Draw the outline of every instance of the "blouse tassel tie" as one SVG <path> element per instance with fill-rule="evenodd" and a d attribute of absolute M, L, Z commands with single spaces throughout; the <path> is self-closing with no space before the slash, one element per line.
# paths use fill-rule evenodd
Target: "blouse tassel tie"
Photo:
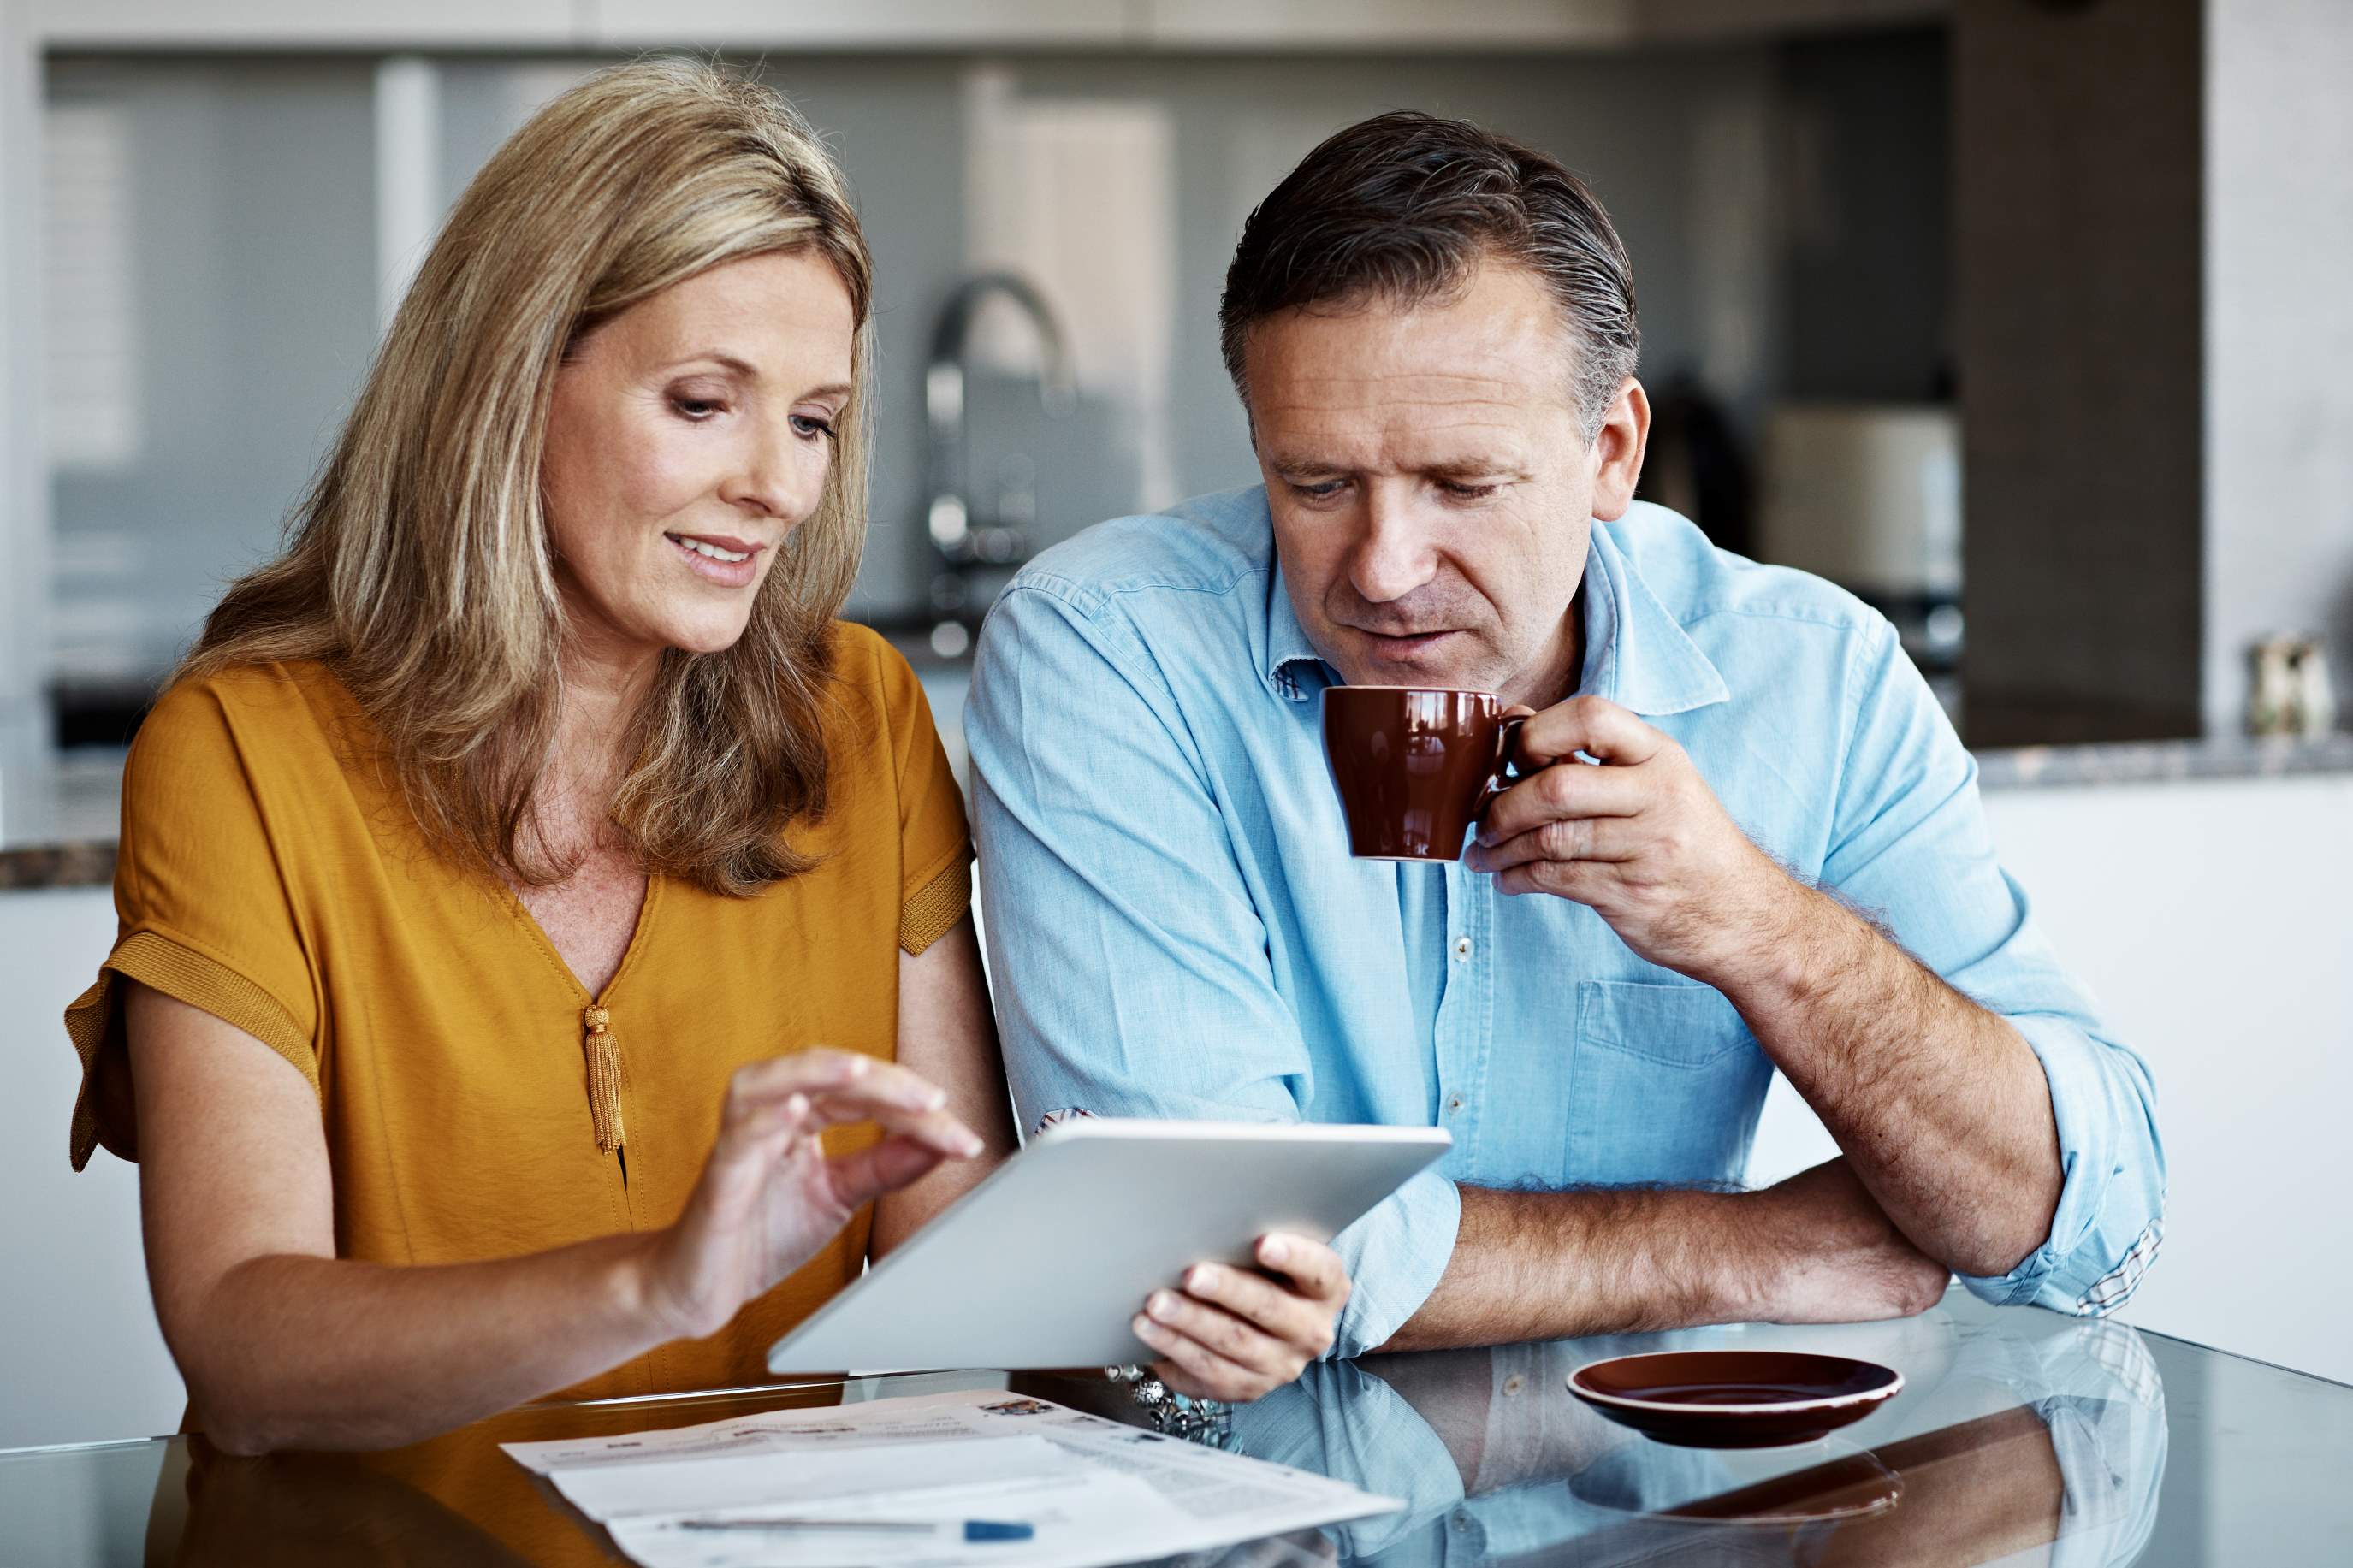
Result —
<path fill-rule="evenodd" d="M 592 1005 L 584 1010 L 585 1045 L 587 1070 L 587 1086 L 594 1131 L 600 1152 L 612 1153 L 621 1149 L 625 1142 L 620 1095 L 621 1066 L 615 1043 L 609 1030 L 609 1014 L 607 1008 Z"/>

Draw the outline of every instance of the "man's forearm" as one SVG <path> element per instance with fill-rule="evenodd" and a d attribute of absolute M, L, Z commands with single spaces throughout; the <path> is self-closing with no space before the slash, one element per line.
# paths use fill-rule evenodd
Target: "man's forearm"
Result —
<path fill-rule="evenodd" d="M 1740 1319 L 1726 1246 L 1728 1194 L 1705 1192 L 1605 1189 L 1549 1193 L 1520 1193 L 1463 1188 L 1457 1241 L 1444 1276 L 1421 1308 L 1382 1349 L 1405 1351 L 1660 1329 Z"/>
<path fill-rule="evenodd" d="M 1746 1318 L 1732 1240 L 1731 1194 L 1680 1190 L 1585 1190 L 1548 1193 L 1504 1192 L 1465 1187 L 1455 1247 L 1443 1277 L 1421 1308 L 1381 1350 L 1398 1351 L 1491 1344 L 1608 1332 L 1658 1330 Z"/>
<path fill-rule="evenodd" d="M 1915 1249 L 1894 1226 L 1842 1158 L 1752 1194 L 1655 1189 L 1595 1189 L 1520 1194 L 1464 1187 L 1455 1246 L 1439 1286 L 1382 1351 L 1438 1349 L 1747 1321 L 1801 1322 L 1866 1321 L 1917 1313 L 1942 1297 L 1947 1270 Z"/>
<path fill-rule="evenodd" d="M 2009 1022 L 1960 994 L 1871 924 L 1820 891 L 1794 884 L 1790 917 L 1776 941 L 1740 973 L 1715 981 L 1748 1023 L 1763 1047 L 1820 1117 L 1874 1198 L 1915 1245 L 1963 1274 L 2004 1275 L 2045 1241 L 2063 1180 L 2047 1079 L 2031 1047 Z"/>

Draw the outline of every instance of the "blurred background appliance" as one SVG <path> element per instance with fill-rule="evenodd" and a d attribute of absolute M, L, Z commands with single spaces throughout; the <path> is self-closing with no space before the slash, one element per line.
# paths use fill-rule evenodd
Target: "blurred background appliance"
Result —
<path fill-rule="evenodd" d="M 1769 410 L 1763 434 L 1763 500 L 1758 517 L 1758 554 L 1765 560 L 1814 573 L 1852 591 L 1891 617 L 1915 663 L 1940 685 L 1958 668 L 1963 642 L 1960 424 L 1954 407 L 1933 404 L 1791 402 Z"/>

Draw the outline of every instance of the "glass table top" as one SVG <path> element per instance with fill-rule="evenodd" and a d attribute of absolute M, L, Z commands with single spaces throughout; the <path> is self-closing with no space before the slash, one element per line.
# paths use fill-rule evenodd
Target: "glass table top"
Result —
<path fill-rule="evenodd" d="M 1215 1561 L 1226 1564 L 1744 1563 L 2342 1563 L 2353 1559 L 2353 1389 L 2121 1325 L 1982 1305 L 1957 1290 L 1935 1311 L 1904 1322 L 1804 1328 L 1749 1325 L 1386 1357 L 1316 1366 L 1299 1383 L 1233 1415 L 1228 1447 L 1346 1480 L 1407 1505 L 1383 1517 L 1238 1548 Z M 384 1454 L 227 1458 L 191 1436 L 0 1453 L 0 1556 L 11 1564 L 604 1563 L 618 1561 L 600 1531 L 498 1450 L 498 1443 L 686 1426 L 762 1410 L 1008 1385 L 1104 1415 L 1121 1414 L 1125 1395 L 1099 1378 L 961 1371 L 656 1398 L 531 1405 L 414 1447 Z M 1609 1422 L 1567 1394 L 1567 1373 L 1589 1361 L 1641 1351 L 1721 1346 L 1812 1350 L 1879 1361 L 1905 1373 L 1905 1389 L 1870 1416 L 1811 1445 L 1737 1454 L 1669 1447 Z"/>

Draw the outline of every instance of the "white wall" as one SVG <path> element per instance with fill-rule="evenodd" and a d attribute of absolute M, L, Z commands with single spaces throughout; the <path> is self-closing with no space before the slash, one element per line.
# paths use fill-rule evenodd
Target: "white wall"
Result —
<path fill-rule="evenodd" d="M 2144 1054 L 2155 1073 L 2170 1187 L 2165 1247 L 2126 1314 L 2146 1327 L 2340 1380 L 2353 1382 L 2353 1342 L 2345 1332 L 2353 1274 L 2344 1152 L 2353 1094 L 2353 777 L 2321 777 L 1989 792 L 1986 805 L 2007 868 L 2025 885 L 2063 957 L 2090 986 L 2119 1036 Z M 1778 1078 L 1752 1164 L 1752 1178 L 1767 1181 L 1827 1156 L 1832 1146 L 1802 1104 Z"/>
<path fill-rule="evenodd" d="M 40 358 L 38 194 L 40 190 L 39 118 L 36 58 L 19 6 L 0 0 L 0 767 L 26 764 L 46 751 L 47 724 L 43 689 L 47 643 L 48 524 L 38 402 L 16 367 L 37 364 Z"/>
<path fill-rule="evenodd" d="M 2209 726 L 2230 730 L 2242 722 L 2249 685 L 2248 644 L 2267 633 L 2302 630 L 2327 634 L 2340 689 L 2353 683 L 2353 383 L 2343 368 L 2353 356 L 2353 292 L 2344 286 L 2353 256 L 2353 6 L 2343 0 L 2209 0 L 2206 37 L 2206 546 L 2204 694 Z"/>
<path fill-rule="evenodd" d="M 0 1104 L 0 1447 L 119 1438 L 173 1432 L 182 1415 L 183 1390 L 155 1324 L 147 1291 L 140 1237 L 135 1168 L 100 1150 L 79 1175 L 69 1167 L 68 1131 L 79 1068 L 62 1026 L 62 1010 L 90 982 L 116 934 L 111 892 L 106 888 L 0 893 L 0 1054 L 8 1090 Z"/>

